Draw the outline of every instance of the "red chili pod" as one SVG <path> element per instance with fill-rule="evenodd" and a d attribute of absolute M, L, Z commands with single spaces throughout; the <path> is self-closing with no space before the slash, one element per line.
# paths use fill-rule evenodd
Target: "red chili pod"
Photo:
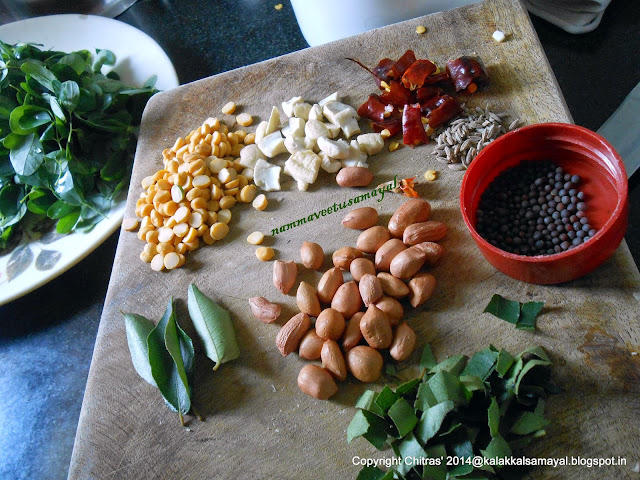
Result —
<path fill-rule="evenodd" d="M 443 95 L 429 100 L 426 105 L 423 105 L 423 109 L 429 120 L 429 126 L 434 129 L 448 121 L 460 113 L 461 113 L 462 109 L 456 100 L 448 95 Z"/>
<path fill-rule="evenodd" d="M 427 143 L 428 139 L 422 121 L 422 114 L 421 107 L 419 103 L 405 105 L 402 119 L 403 139 L 403 143 L 412 147 L 423 143 Z"/>
<path fill-rule="evenodd" d="M 380 97 L 381 101 L 386 104 L 391 104 L 396 107 L 401 108 L 405 105 L 409 103 L 413 103 L 412 100 L 411 91 L 406 88 L 402 85 L 400 81 L 393 80 L 389 82 L 389 92 L 384 92 Z"/>
<path fill-rule="evenodd" d="M 449 75 L 447 71 L 445 71 L 440 73 L 432 75 L 426 78 L 423 85 L 432 85 L 446 83 L 450 83 L 450 79 Z"/>
<path fill-rule="evenodd" d="M 402 84 L 411 90 L 415 90 L 423 85 L 427 77 L 434 73 L 437 69 L 437 66 L 432 62 L 428 60 L 416 60 L 405 72 L 402 77 Z"/>
<path fill-rule="evenodd" d="M 396 112 L 382 122 L 376 122 L 372 124 L 373 131 L 378 133 L 385 129 L 389 130 L 391 136 L 393 136 L 402 130 L 402 118 L 399 112 Z"/>
<path fill-rule="evenodd" d="M 378 64 L 378 65 L 371 70 L 376 78 L 376 82 L 379 88 L 380 86 L 380 80 L 388 80 L 388 74 L 391 69 L 396 62 L 388 58 L 383 58 Z"/>
<path fill-rule="evenodd" d="M 481 89 L 489 85 L 489 79 L 488 74 L 482 62 L 479 57 L 463 56 L 457 59 L 447 61 L 446 66 L 447 71 L 452 80 L 456 90 L 457 91 L 467 90 L 467 93 L 472 93 L 478 89 Z"/>
<path fill-rule="evenodd" d="M 389 75 L 397 79 L 401 79 L 406 70 L 416 61 L 415 53 L 411 50 L 407 50 L 398 61 L 395 62 L 390 69 Z"/>
<path fill-rule="evenodd" d="M 416 93 L 416 98 L 418 103 L 423 104 L 428 100 L 434 97 L 442 95 L 443 92 L 441 88 L 432 86 L 424 86 L 416 90 L 415 95 Z"/>
<path fill-rule="evenodd" d="M 358 115 L 361 117 L 367 118 L 373 121 L 383 121 L 385 117 L 384 118 L 385 109 L 385 105 L 380 99 L 379 95 L 370 95 L 367 101 L 360 106 L 357 111 Z"/>

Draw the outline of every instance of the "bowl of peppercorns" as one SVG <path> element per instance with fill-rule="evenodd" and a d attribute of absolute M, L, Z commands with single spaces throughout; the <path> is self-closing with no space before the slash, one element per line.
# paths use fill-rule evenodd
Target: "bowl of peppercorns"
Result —
<path fill-rule="evenodd" d="M 462 181 L 460 203 L 463 218 L 482 255 L 498 270 L 516 279 L 535 284 L 556 284 L 576 279 L 592 271 L 612 255 L 623 239 L 628 222 L 628 182 L 624 166 L 619 155 L 607 141 L 595 132 L 576 125 L 559 123 L 542 123 L 521 128 L 505 134 L 485 147 L 471 163 Z"/>

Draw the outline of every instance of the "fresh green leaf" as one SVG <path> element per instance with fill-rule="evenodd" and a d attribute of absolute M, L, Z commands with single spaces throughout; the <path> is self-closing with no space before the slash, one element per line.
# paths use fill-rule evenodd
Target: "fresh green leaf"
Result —
<path fill-rule="evenodd" d="M 56 231 L 61 234 L 66 234 L 73 230 L 77 223 L 80 217 L 80 208 L 75 208 L 72 212 L 59 219 L 56 225 Z"/>
<path fill-rule="evenodd" d="M 527 302 L 522 304 L 520 317 L 518 322 L 515 328 L 534 331 L 535 329 L 537 317 L 544 305 L 544 302 Z"/>
<path fill-rule="evenodd" d="M 24 105 L 14 109 L 11 113 L 9 121 L 10 127 L 13 132 L 20 135 L 27 135 L 36 131 L 39 126 L 51 123 L 51 116 L 46 109 L 30 105 Z"/>
<path fill-rule="evenodd" d="M 364 466 L 360 471 L 356 479 L 357 480 L 393 480 L 393 471 L 391 470 L 387 472 L 383 471 L 377 467 L 369 466 Z"/>
<path fill-rule="evenodd" d="M 387 424 L 385 420 L 367 410 L 358 410 L 351 422 L 347 430 L 347 440 L 349 444 L 352 440 L 361 436 L 371 443 L 375 447 L 380 450 L 384 448 L 387 438 Z"/>
<path fill-rule="evenodd" d="M 447 453 L 444 444 L 436 444 L 436 445 L 428 447 L 425 450 L 427 458 L 434 459 L 435 461 L 423 467 L 423 473 L 422 478 L 426 480 L 447 480 L 447 467 L 446 463 L 447 457 Z"/>
<path fill-rule="evenodd" d="M 10 183 L 0 189 L 0 218 L 4 218 L 11 217 L 17 214 L 21 208 L 22 200 L 24 196 L 24 190 L 22 186 Z"/>
<path fill-rule="evenodd" d="M 399 396 L 395 393 L 386 385 L 378 395 L 375 401 L 376 404 L 380 407 L 382 411 L 386 413 L 393 404 L 398 400 Z"/>
<path fill-rule="evenodd" d="M 54 92 L 53 82 L 58 81 L 54 74 L 49 71 L 43 65 L 39 64 L 32 60 L 28 60 L 22 64 L 20 68 L 25 74 L 29 75 L 41 85 L 47 89 L 51 92 Z"/>
<path fill-rule="evenodd" d="M 510 432 L 519 435 L 527 435 L 543 428 L 549 424 L 549 421 L 543 417 L 532 412 L 523 411 L 511 427 Z"/>
<path fill-rule="evenodd" d="M 395 425 L 398 432 L 398 438 L 401 438 L 411 432 L 418 422 L 418 419 L 413 408 L 404 398 L 400 397 L 388 410 L 388 415 Z"/>
<path fill-rule="evenodd" d="M 152 385 L 157 386 L 153 378 L 149 361 L 149 353 L 147 340 L 151 332 L 155 327 L 153 323 L 141 315 L 133 314 L 124 314 L 127 339 L 133 365 L 137 373 L 146 381 Z"/>
<path fill-rule="evenodd" d="M 495 316 L 512 324 L 516 325 L 520 316 L 520 303 L 515 301 L 509 300 L 498 294 L 494 294 L 486 308 L 484 309 L 484 313 L 490 313 Z"/>
<path fill-rule="evenodd" d="M 178 336 L 174 309 L 172 298 L 161 320 L 151 332 L 147 339 L 147 343 L 152 376 L 166 403 L 181 415 L 187 413 L 190 409 L 191 403 L 190 399 L 191 391 L 188 381 L 184 361 L 182 357 L 183 350 L 179 344 L 182 339 Z"/>
<path fill-rule="evenodd" d="M 499 435 L 500 412 L 496 398 L 492 398 L 487 412 L 488 420 L 488 424 L 491 437 L 495 437 Z"/>
<path fill-rule="evenodd" d="M 228 312 L 205 295 L 192 283 L 188 290 L 188 309 L 195 328 L 203 343 L 208 357 L 215 362 L 214 371 L 222 364 L 238 357 L 240 353 L 231 319 Z"/>
<path fill-rule="evenodd" d="M 453 375 L 458 375 L 462 372 L 465 367 L 467 362 L 467 358 L 463 355 L 456 355 L 446 359 L 430 369 L 428 373 L 432 374 L 443 371 L 451 373 Z"/>
<path fill-rule="evenodd" d="M 437 365 L 437 363 L 435 358 L 429 345 L 430 344 L 426 344 L 423 350 L 420 361 L 420 368 L 428 371 Z"/>
<path fill-rule="evenodd" d="M 491 441 L 485 450 L 481 450 L 482 455 L 487 458 L 503 458 L 512 456 L 512 452 L 510 447 L 508 443 L 502 436 L 498 435 L 498 436 L 493 437 Z"/>
<path fill-rule="evenodd" d="M 94 62 L 93 67 L 94 72 L 100 72 L 103 65 L 111 66 L 115 65 L 116 58 L 114 54 L 110 50 L 102 49 L 96 49 L 97 55 Z"/>
<path fill-rule="evenodd" d="M 71 53 L 64 56 L 57 62 L 61 64 L 70 66 L 74 70 L 77 75 L 81 75 L 85 70 L 85 66 L 86 64 L 84 58 L 80 55 L 76 53 Z"/>
<path fill-rule="evenodd" d="M 411 393 L 415 388 L 417 386 L 420 384 L 421 380 L 420 378 L 417 378 L 410 381 L 404 383 L 400 385 L 396 388 L 396 394 L 403 396 L 404 396 Z"/>
<path fill-rule="evenodd" d="M 24 136 L 12 134 L 4 138 L 6 143 L 9 138 L 12 138 L 9 142 L 12 146 L 10 152 L 10 161 L 17 175 L 31 176 L 40 166 L 44 160 L 44 156 L 42 146 L 38 138 L 34 133 Z M 8 147 L 7 143 L 4 145 Z"/>
<path fill-rule="evenodd" d="M 430 440 L 438 433 L 447 414 L 452 411 L 455 407 L 454 403 L 450 401 L 445 401 L 434 406 L 424 411 L 422 415 L 416 431 L 416 436 L 424 445 Z"/>
<path fill-rule="evenodd" d="M 419 387 L 414 406 L 416 410 L 425 411 L 439 403 L 435 397 L 428 383 L 422 383 Z"/>
<path fill-rule="evenodd" d="M 505 376 L 515 361 L 515 359 L 510 353 L 503 349 L 499 353 L 496 365 L 496 370 L 501 377 Z"/>
<path fill-rule="evenodd" d="M 457 376 L 446 371 L 441 371 L 437 373 L 427 382 L 434 396 L 438 403 L 450 401 L 457 405 L 463 405 L 469 402 L 470 396 L 462 384 Z"/>
<path fill-rule="evenodd" d="M 393 445 L 395 452 L 403 458 L 413 458 L 417 459 L 426 457 L 426 453 L 423 448 L 413 434 L 409 432 L 404 438 Z M 407 462 L 403 462 L 398 466 L 397 471 L 404 475 L 413 467 Z"/>
<path fill-rule="evenodd" d="M 487 378 L 492 372 L 496 364 L 499 353 L 493 349 L 487 348 L 473 355 L 469 360 L 466 367 L 462 372 L 462 375 L 467 375 L 479 377 L 483 380 Z"/>
<path fill-rule="evenodd" d="M 74 81 L 66 81 L 61 84 L 60 88 L 56 90 L 56 95 L 60 104 L 69 112 L 73 112 L 79 102 L 80 96 L 80 90 L 78 84 Z"/>

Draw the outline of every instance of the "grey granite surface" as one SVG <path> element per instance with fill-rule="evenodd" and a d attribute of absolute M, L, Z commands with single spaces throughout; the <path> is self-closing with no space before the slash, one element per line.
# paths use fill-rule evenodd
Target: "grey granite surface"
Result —
<path fill-rule="evenodd" d="M 33 293 L 0 308 L 0 479 L 54 480 L 66 478 L 76 427 L 96 334 L 118 237 L 114 235 L 93 253 L 69 271 Z M 141 0 L 117 18 L 144 31 L 156 40 L 168 54 L 175 65 L 181 84 L 307 47 L 288 2 L 283 0 L 284 9 L 274 10 L 274 3 L 249 0 L 219 0 L 213 2 L 158 0 Z M 571 35 L 535 17 L 534 24 L 576 123 L 596 130 L 640 80 L 640 2 L 620 1 L 611 3 L 598 30 L 584 35 Z M 640 191 L 638 175 L 632 179 L 630 225 L 626 238 L 636 262 L 640 262 Z"/>

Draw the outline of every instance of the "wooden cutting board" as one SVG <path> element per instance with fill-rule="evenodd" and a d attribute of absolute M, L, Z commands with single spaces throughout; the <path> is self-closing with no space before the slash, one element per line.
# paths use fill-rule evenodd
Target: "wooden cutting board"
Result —
<path fill-rule="evenodd" d="M 254 230 L 268 231 L 363 193 L 337 187 L 332 175 L 321 173 L 320 181 L 301 193 L 286 176 L 283 191 L 269 194 L 269 208 L 261 213 L 246 205 L 234 208 L 231 234 L 224 240 L 190 254 L 184 269 L 155 273 L 137 258 L 143 246 L 134 233 L 121 234 L 93 357 L 70 468 L 70 479 L 228 479 L 283 478 L 300 479 L 355 478 L 359 467 L 352 465 L 352 457 L 391 456 L 389 451 L 380 454 L 362 439 L 348 446 L 345 432 L 354 413 L 353 402 L 366 389 L 397 381 L 392 377 L 382 378 L 378 385 L 365 385 L 349 378 L 331 401 L 321 402 L 301 394 L 295 383 L 303 362 L 295 354 L 284 359 L 274 346 L 278 325 L 264 325 L 251 316 L 247 298 L 260 295 L 283 304 L 283 321 L 295 313 L 295 297 L 281 295 L 271 283 L 272 262 L 259 262 L 244 238 Z M 451 231 L 443 243 L 447 250 L 446 260 L 433 271 L 439 282 L 434 297 L 418 311 L 408 307 L 408 320 L 419 335 L 418 350 L 430 342 L 438 358 L 460 353 L 470 354 L 491 344 L 516 352 L 537 343 L 545 347 L 555 361 L 554 380 L 566 391 L 548 401 L 551 424 L 547 435 L 525 452 L 532 456 L 625 457 L 630 465 L 599 470 L 579 467 L 537 469 L 530 478 L 630 478 L 640 450 L 640 357 L 630 353 L 640 350 L 640 310 L 633 293 L 640 290 L 637 270 L 624 243 L 610 260 L 585 278 L 560 286 L 534 286 L 510 279 L 493 269 L 480 255 L 465 228 L 459 212 L 458 195 L 462 173 L 451 171 L 435 160 L 431 146 L 385 151 L 370 159 L 375 185 L 394 178 L 421 175 L 427 169 L 440 170 L 440 177 L 420 191 L 433 205 L 433 218 L 448 223 Z M 408 21 L 208 78 L 155 96 L 145 110 L 126 215 L 132 217 L 141 179 L 159 169 L 162 151 L 211 116 L 219 115 L 221 107 L 232 99 L 258 121 L 267 118 L 272 106 L 297 95 L 315 102 L 338 89 L 350 104 L 358 106 L 375 88 L 370 75 L 344 58 L 354 57 L 371 66 L 384 57 L 398 58 L 408 47 L 441 65 L 449 58 L 475 53 L 482 57 L 493 81 L 488 91 L 473 96 L 473 104 L 511 112 L 526 123 L 572 120 L 524 7 L 516 0 L 492 0 L 455 10 Z M 196 375 L 195 402 L 206 421 L 189 420 L 189 430 L 182 428 L 157 391 L 138 377 L 131 364 L 121 312 L 136 312 L 158 321 L 171 294 L 177 298 L 181 324 L 193 334 L 184 303 L 191 281 L 232 312 L 243 355 L 212 373 L 212 363 L 200 353 Z M 298 260 L 301 241 L 318 241 L 327 252 L 326 267 L 334 249 L 354 244 L 359 232 L 341 228 L 342 213 L 336 213 L 268 239 L 280 259 Z M 545 301 L 546 306 L 535 333 L 520 331 L 482 311 L 493 292 L 513 299 Z M 406 198 L 388 193 L 381 202 L 365 201 L 379 210 L 383 223 Z M 321 274 L 302 269 L 298 278 L 315 283 Z M 490 37 L 497 28 L 511 35 L 500 45 Z M 424 36 L 414 33 L 417 25 L 428 27 Z M 417 362 L 417 351 L 407 364 Z"/>

